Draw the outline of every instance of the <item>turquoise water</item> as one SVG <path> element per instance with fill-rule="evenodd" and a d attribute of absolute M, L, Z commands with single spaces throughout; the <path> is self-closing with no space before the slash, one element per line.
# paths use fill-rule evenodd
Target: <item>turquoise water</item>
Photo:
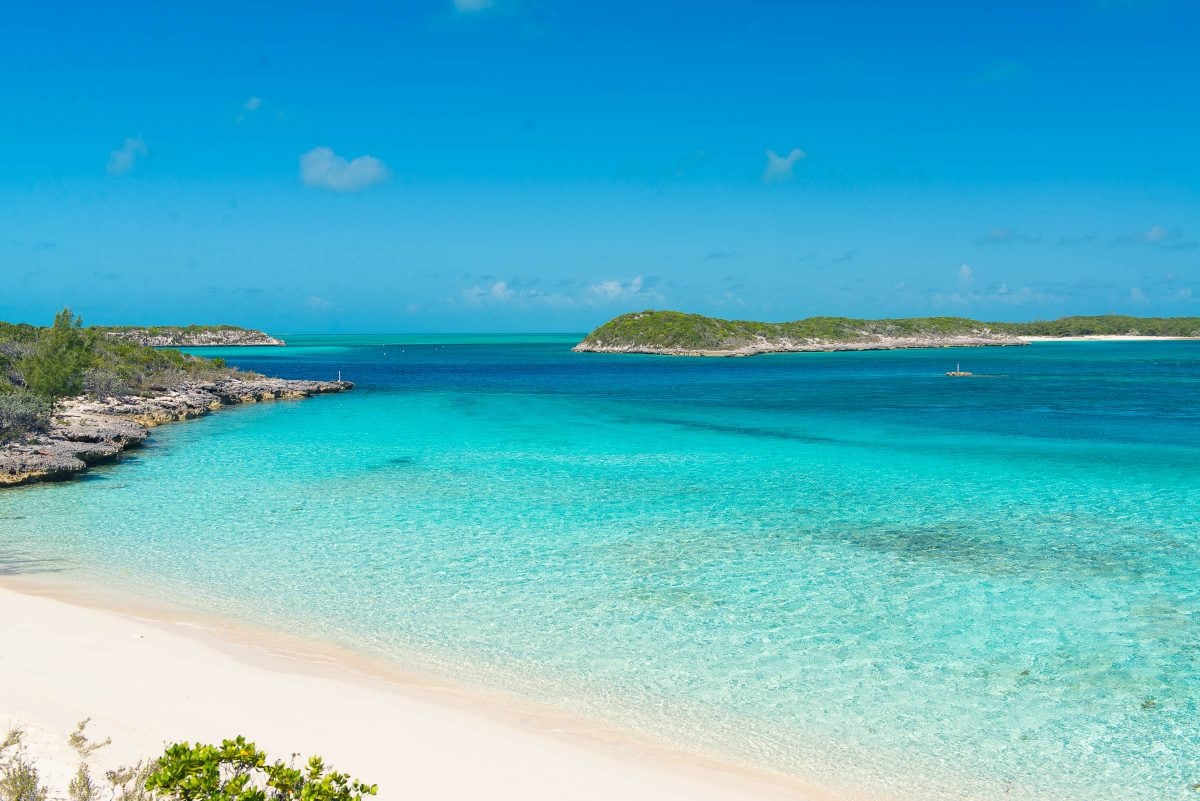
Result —
<path fill-rule="evenodd" d="M 1191 342 L 1043 343 L 1024 348 L 781 355 L 729 360 L 571 354 L 572 337 L 390 337 L 292 337 L 290 348 L 223 351 L 235 363 L 280 376 L 354 379 L 360 386 L 350 394 L 230 409 L 199 422 L 161 428 L 139 455 L 75 483 L 0 492 L 0 560 L 123 587 L 302 634 L 560 706 L 702 751 L 769 767 L 861 797 L 1158 801 L 1198 797 L 1200 755 L 1200 346 Z M 960 360 L 976 379 L 943 377 Z"/>

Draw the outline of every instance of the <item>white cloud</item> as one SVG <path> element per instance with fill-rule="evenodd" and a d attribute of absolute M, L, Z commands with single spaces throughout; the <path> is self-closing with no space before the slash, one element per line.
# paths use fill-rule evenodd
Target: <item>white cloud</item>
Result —
<path fill-rule="evenodd" d="M 138 159 L 148 153 L 148 147 L 140 136 L 136 138 L 126 138 L 122 147 L 111 152 L 107 163 L 107 173 L 112 176 L 119 176 L 125 174 L 135 167 Z"/>
<path fill-rule="evenodd" d="M 974 281 L 973 270 L 970 265 L 963 263 L 958 270 L 958 280 L 960 285 L 964 287 L 970 287 Z"/>
<path fill-rule="evenodd" d="M 782 157 L 772 150 L 766 150 L 767 164 L 763 174 L 763 180 L 768 183 L 789 180 L 792 176 L 795 164 L 807 156 L 806 152 L 798 148 L 794 148 Z"/>
<path fill-rule="evenodd" d="M 1139 287 L 1131 287 L 1129 295 L 1129 301 L 1134 304 L 1141 305 L 1145 305 L 1149 303 L 1149 299 L 1144 291 Z"/>
<path fill-rule="evenodd" d="M 339 192 L 350 192 L 357 191 L 389 179 L 392 173 L 382 161 L 374 157 L 367 155 L 348 160 L 336 154 L 331 148 L 320 146 L 302 154 L 300 158 L 301 180 L 307 185 Z"/>
<path fill-rule="evenodd" d="M 1160 225 L 1155 225 L 1143 233 L 1142 237 L 1146 242 L 1155 243 L 1163 242 L 1172 236 L 1167 229 Z"/>
<path fill-rule="evenodd" d="M 489 285 L 483 286 L 477 284 L 462 290 L 462 297 L 468 306 L 481 306 L 486 302 L 505 303 L 517 298 L 516 294 L 506 281 L 501 280 L 493 282 Z"/>
<path fill-rule="evenodd" d="M 453 5 L 457 11 L 465 13 L 470 13 L 484 10 L 493 6 L 493 0 L 453 0 Z"/>
<path fill-rule="evenodd" d="M 261 98 L 256 96 L 252 96 L 241 105 L 243 109 L 248 112 L 253 112 L 259 109 L 263 102 Z"/>
<path fill-rule="evenodd" d="M 610 280 L 591 285 L 588 289 L 589 293 L 596 298 L 606 302 L 633 297 L 642 293 L 644 281 L 640 275 L 625 283 L 615 280 Z"/>
<path fill-rule="evenodd" d="M 1162 225 L 1156 224 L 1141 233 L 1121 236 L 1113 241 L 1113 245 L 1153 245 L 1163 248 L 1172 249 L 1170 244 L 1181 237 L 1181 231 L 1173 228 L 1169 229 Z"/>
<path fill-rule="evenodd" d="M 607 280 L 566 291 L 545 291 L 537 287 L 538 280 L 488 280 L 460 289 L 460 300 L 463 305 L 474 308 L 492 307 L 504 305 L 518 307 L 576 308 L 582 306 L 598 306 L 620 301 L 628 301 L 639 298 L 649 302 L 661 301 L 661 295 L 641 275 L 627 281 Z M 446 302 L 452 305 L 457 301 L 453 298 L 447 298 Z"/>
<path fill-rule="evenodd" d="M 317 296 L 309 296 L 304 303 L 305 307 L 312 311 L 324 313 L 329 311 L 333 308 L 333 304 L 324 298 Z"/>

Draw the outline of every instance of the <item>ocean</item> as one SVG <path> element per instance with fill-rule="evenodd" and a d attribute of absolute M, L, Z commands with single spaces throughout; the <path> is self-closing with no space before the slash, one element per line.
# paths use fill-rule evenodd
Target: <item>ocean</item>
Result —
<path fill-rule="evenodd" d="M 156 428 L 147 447 L 76 482 L 0 491 L 0 572 L 36 572 L 187 604 L 194 609 L 343 646 L 365 655 L 537 702 L 692 751 L 805 779 L 848 798 L 1164 801 L 1195 798 L 1200 762 L 1200 345 L 1192 342 L 1037 343 L 1027 347 L 764 355 L 740 360 L 570 353 L 575 336 L 288 336 L 289 347 L 202 351 L 272 376 L 354 380 L 351 393 L 230 408 L 199 421 Z M 973 378 L 945 377 L 960 362 Z"/>

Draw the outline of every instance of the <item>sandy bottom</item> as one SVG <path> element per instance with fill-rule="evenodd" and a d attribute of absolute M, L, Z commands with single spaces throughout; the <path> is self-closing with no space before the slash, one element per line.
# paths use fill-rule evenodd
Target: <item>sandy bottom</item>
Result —
<path fill-rule="evenodd" d="M 166 743 L 181 740 L 214 742 L 243 733 L 274 757 L 321 754 L 331 766 L 378 785 L 380 799 L 639 799 L 705 801 L 743 801 L 767 798 L 822 799 L 822 793 L 558 719 L 550 712 L 487 703 L 446 688 L 408 684 L 362 673 L 346 665 L 233 642 L 194 622 L 154 620 L 120 611 L 82 606 L 45 595 L 45 589 L 8 579 L 0 592 L 0 727 L 23 725 L 29 752 L 38 759 L 56 794 L 61 794 L 78 763 L 65 738 L 78 721 L 91 716 L 91 735 L 114 740 L 92 760 L 102 770 L 160 753 Z"/>

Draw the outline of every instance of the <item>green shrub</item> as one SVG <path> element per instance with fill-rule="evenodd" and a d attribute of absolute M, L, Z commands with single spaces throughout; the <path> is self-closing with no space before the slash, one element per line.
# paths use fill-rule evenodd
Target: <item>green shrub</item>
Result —
<path fill-rule="evenodd" d="M 85 732 L 90 720 L 84 719 L 67 740 L 80 758 L 79 768 L 67 787 L 66 801 L 358 801 L 377 793 L 377 788 L 328 769 L 320 757 L 311 757 L 303 770 L 280 761 L 268 764 L 266 754 L 240 736 L 217 745 L 179 743 L 168 747 L 160 758 L 105 772 L 103 781 L 93 778 L 89 762 L 94 752 L 110 744 L 110 740 L 92 743 Z M 40 772 L 24 751 L 21 729 L 12 729 L 0 743 L 0 801 L 49 801 L 51 792 L 41 781 Z"/>
<path fill-rule="evenodd" d="M 49 794 L 48 788 L 41 783 L 40 774 L 35 764 L 29 761 L 22 746 L 23 733 L 22 729 L 11 729 L 0 743 L 0 801 L 47 801 Z"/>
<path fill-rule="evenodd" d="M 0 394 L 0 442 L 9 441 L 33 433 L 45 432 L 49 425 L 52 412 L 51 402 L 26 390 L 18 390 Z"/>
<path fill-rule="evenodd" d="M 82 318 L 75 315 L 67 307 L 56 315 L 52 328 L 40 333 L 32 353 L 19 363 L 26 387 L 38 394 L 51 399 L 76 395 L 82 391 L 84 371 L 93 363 L 94 333 L 82 329 Z"/>
<path fill-rule="evenodd" d="M 361 801 L 363 796 L 376 795 L 377 788 L 352 779 L 348 775 L 327 770 L 320 757 L 312 757 L 303 771 L 279 761 L 268 764 L 266 754 L 240 736 L 223 742 L 221 746 L 181 743 L 169 746 L 146 781 L 147 789 L 173 801 Z"/>

